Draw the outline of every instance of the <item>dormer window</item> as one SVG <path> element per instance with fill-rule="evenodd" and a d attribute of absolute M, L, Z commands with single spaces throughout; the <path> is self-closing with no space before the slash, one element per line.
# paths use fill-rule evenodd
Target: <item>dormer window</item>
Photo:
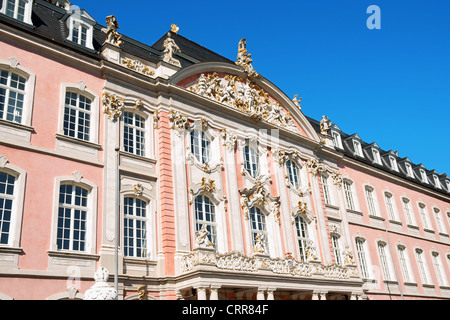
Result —
<path fill-rule="evenodd" d="M 17 20 L 28 24 L 32 24 L 31 18 L 32 6 L 33 0 L 2 0 L 2 7 L 0 12 L 12 18 Z"/>
<path fill-rule="evenodd" d="M 450 180 L 446 180 L 447 190 L 449 193 L 450 191 Z"/>
<path fill-rule="evenodd" d="M 414 177 L 414 176 L 411 164 L 407 163 L 405 163 L 406 170 L 407 172 L 407 176 L 410 177 Z"/>
<path fill-rule="evenodd" d="M 421 178 L 423 183 L 428 183 L 428 182 L 425 170 L 421 169 L 420 170 Z"/>
<path fill-rule="evenodd" d="M 77 9 L 69 11 L 69 16 L 67 21 L 67 25 L 69 28 L 69 35 L 67 39 L 68 40 L 86 48 L 94 50 L 93 43 L 93 32 L 94 26 L 97 22 L 84 10 Z"/>
<path fill-rule="evenodd" d="M 396 160 L 393 156 L 389 156 L 390 163 L 391 165 L 391 169 L 395 171 L 398 171 L 397 161 Z"/>
<path fill-rule="evenodd" d="M 439 176 L 433 175 L 433 177 L 435 184 L 436 188 L 441 189 L 441 185 L 438 177 Z"/>
<path fill-rule="evenodd" d="M 380 165 L 382 164 L 381 162 L 381 158 L 379 150 L 375 148 L 372 148 L 372 152 L 374 160 L 374 163 L 376 163 Z"/>
<path fill-rule="evenodd" d="M 339 133 L 335 131 L 332 131 L 332 135 L 334 147 L 338 148 L 343 149 L 341 137 Z"/>
<path fill-rule="evenodd" d="M 358 157 L 363 157 L 363 151 L 362 153 L 361 143 L 357 140 L 353 140 L 353 143 L 355 155 L 360 156 Z"/>

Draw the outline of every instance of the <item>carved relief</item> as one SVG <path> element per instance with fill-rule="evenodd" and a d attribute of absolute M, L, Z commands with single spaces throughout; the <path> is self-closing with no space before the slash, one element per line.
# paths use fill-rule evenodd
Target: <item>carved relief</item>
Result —
<path fill-rule="evenodd" d="M 104 113 L 107 114 L 109 119 L 113 121 L 115 121 L 119 118 L 120 118 L 125 107 L 125 100 L 123 99 L 118 98 L 115 94 L 111 95 L 104 93 L 103 96 Z"/>
<path fill-rule="evenodd" d="M 248 220 L 249 209 L 255 206 L 265 207 L 267 212 L 271 212 L 277 214 L 276 220 L 279 216 L 279 204 L 280 196 L 275 197 L 271 196 L 269 192 L 264 188 L 264 183 L 263 185 L 259 179 L 256 184 L 252 187 L 250 189 L 246 188 L 240 189 L 239 192 L 241 196 L 240 204 L 242 209 L 243 209 L 244 217 Z M 270 203 L 274 203 L 274 205 L 270 208 Z M 276 206 L 275 203 L 278 203 Z"/>
<path fill-rule="evenodd" d="M 179 133 L 184 130 L 187 129 L 189 122 L 188 124 L 188 119 L 186 115 L 182 115 L 179 111 L 173 110 L 169 110 L 169 116 L 168 114 L 170 127 L 175 130 Z"/>
<path fill-rule="evenodd" d="M 235 147 L 237 140 L 237 135 L 234 131 L 226 130 L 228 129 L 223 129 L 222 128 L 221 133 L 223 144 L 226 148 L 229 151 L 233 151 Z"/>
<path fill-rule="evenodd" d="M 202 73 L 197 80 L 197 83 L 189 88 L 193 92 L 210 99 L 227 105 L 240 111 L 244 112 L 252 117 L 255 121 L 259 121 L 263 120 L 267 122 L 297 133 L 299 132 L 292 116 L 289 112 L 284 111 L 281 105 L 277 102 L 271 99 L 269 95 L 260 87 L 251 81 L 243 79 L 237 76 L 227 75 L 221 79 L 216 73 L 206 75 Z"/>
<path fill-rule="evenodd" d="M 254 61 L 251 58 L 251 54 L 248 54 L 246 46 L 246 39 L 241 39 L 239 43 L 238 50 L 236 65 L 238 65 L 242 67 L 249 77 L 259 77 L 259 75 L 254 69 L 251 63 Z"/>
<path fill-rule="evenodd" d="M 140 61 L 139 60 L 135 60 L 128 58 L 124 57 L 122 58 L 121 59 L 121 64 L 127 68 L 148 76 L 152 76 L 156 73 Z"/>

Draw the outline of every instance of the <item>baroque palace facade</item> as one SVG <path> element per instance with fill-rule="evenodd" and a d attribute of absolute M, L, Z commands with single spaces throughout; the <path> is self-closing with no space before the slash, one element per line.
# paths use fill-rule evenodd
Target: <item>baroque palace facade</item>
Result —
<path fill-rule="evenodd" d="M 303 300 L 370 299 L 450 299 L 450 177 L 398 156 L 398 152 L 381 150 L 376 143 L 365 143 L 357 134 L 347 135 L 327 118 L 315 120 L 303 115 L 299 97 L 290 98 L 253 69 L 244 38 L 237 44 L 237 61 L 229 60 L 179 35 L 177 25 L 150 47 L 120 34 L 115 16 L 106 16 L 106 27 L 99 24 L 83 9 L 72 9 L 69 1 L 19 0 L 0 0 L 0 299 L 85 299 L 92 296 L 92 288 L 116 284 L 118 299 L 172 300 L 177 299 Z"/>

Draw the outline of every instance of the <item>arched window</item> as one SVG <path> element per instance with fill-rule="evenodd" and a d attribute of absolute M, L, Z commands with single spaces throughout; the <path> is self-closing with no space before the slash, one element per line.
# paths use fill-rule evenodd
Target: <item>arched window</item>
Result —
<path fill-rule="evenodd" d="M 191 137 L 191 151 L 199 162 L 203 164 L 208 163 L 211 158 L 211 142 L 204 131 L 200 130 L 193 130 L 190 135 Z"/>
<path fill-rule="evenodd" d="M 123 226 L 124 230 L 123 235 L 124 239 L 124 255 L 127 257 L 131 257 L 146 258 L 148 250 L 147 249 L 147 202 L 143 200 L 133 197 L 124 197 L 124 222 Z"/>
<path fill-rule="evenodd" d="M 23 77 L 16 73 L 12 71 L 0 70 L 0 119 L 17 123 L 23 124 L 23 116 L 25 105 L 26 84 L 27 80 Z"/>
<path fill-rule="evenodd" d="M 296 189 L 299 189 L 301 185 L 300 170 L 298 166 L 294 161 L 290 160 L 289 159 L 286 163 L 286 165 L 289 181 Z"/>
<path fill-rule="evenodd" d="M 259 176 L 260 172 L 259 159 L 258 150 L 251 146 L 247 144 L 244 148 L 244 164 L 245 168 L 248 172 L 253 178 L 257 178 Z"/>
<path fill-rule="evenodd" d="M 195 198 L 195 231 L 197 232 L 201 230 L 204 225 L 209 233 L 208 238 L 213 247 L 216 248 L 216 238 L 217 240 L 216 224 L 215 209 L 214 204 L 210 201 L 208 197 L 200 195 Z"/>
<path fill-rule="evenodd" d="M 145 135 L 146 131 L 145 126 L 145 118 L 135 113 L 131 112 L 124 112 L 123 121 L 124 125 L 123 130 L 123 143 L 124 151 L 137 155 L 141 156 L 145 156 L 146 151 L 145 148 L 146 140 Z"/>
<path fill-rule="evenodd" d="M 13 212 L 14 207 L 13 203 L 15 200 L 14 194 L 15 182 L 16 178 L 9 174 L 0 171 L 0 244 L 7 245 L 10 243 L 11 223 Z"/>
<path fill-rule="evenodd" d="M 87 97 L 81 94 L 74 92 L 68 91 L 66 92 L 65 101 L 64 114 L 63 129 L 64 135 L 86 141 L 90 141 L 91 127 L 91 105 L 92 101 Z"/>
<path fill-rule="evenodd" d="M 26 23 L 31 24 L 31 13 L 33 1 L 31 0 L 3 0 L 2 2 L 3 4 L 0 12 L 12 18 Z"/>
<path fill-rule="evenodd" d="M 306 223 L 304 218 L 297 216 L 295 219 L 296 232 L 298 245 L 299 247 L 300 260 L 305 261 L 307 261 L 307 248 L 310 241 L 308 233 L 308 228 L 307 223 Z"/>
<path fill-rule="evenodd" d="M 368 262 L 366 250 L 365 240 L 361 238 L 356 238 L 355 242 L 356 244 L 356 251 L 362 277 L 366 279 L 370 277 L 368 266 Z"/>
<path fill-rule="evenodd" d="M 251 232 L 253 249 L 257 246 L 260 249 L 256 252 L 268 254 L 268 237 L 266 223 L 264 214 L 262 213 L 260 209 L 256 207 L 252 207 L 249 211 L 251 227 Z"/>
<path fill-rule="evenodd" d="M 61 250 L 78 251 L 82 252 L 86 251 L 86 236 L 89 210 L 88 207 L 88 197 L 89 191 L 79 186 L 68 184 L 61 184 L 59 191 L 58 221 L 57 224 L 57 249 Z"/>
<path fill-rule="evenodd" d="M 345 198 L 346 199 L 347 207 L 350 210 L 356 210 L 355 202 L 354 198 L 353 187 L 353 182 L 349 180 L 345 179 L 344 178 L 343 182 Z"/>

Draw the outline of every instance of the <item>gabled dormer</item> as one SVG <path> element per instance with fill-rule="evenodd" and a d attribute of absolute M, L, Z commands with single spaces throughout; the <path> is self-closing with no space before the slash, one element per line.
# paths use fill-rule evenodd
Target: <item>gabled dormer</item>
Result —
<path fill-rule="evenodd" d="M 398 156 L 398 152 L 396 151 L 391 150 L 382 155 L 383 160 L 384 159 L 387 166 L 390 170 L 395 172 L 399 172 L 398 164 L 397 162 Z"/>
<path fill-rule="evenodd" d="M 450 178 L 444 173 L 445 174 L 441 174 L 439 177 L 443 187 L 449 194 L 450 192 Z"/>
<path fill-rule="evenodd" d="M 411 161 L 408 157 L 407 157 L 402 160 L 398 162 L 399 165 L 402 170 L 407 177 L 411 178 L 415 178 L 415 177 L 413 169 L 413 165 Z"/>
<path fill-rule="evenodd" d="M 372 162 L 372 164 L 379 165 L 381 166 L 382 165 L 381 154 L 381 150 L 379 146 L 374 142 L 364 148 L 366 155 Z"/>
<path fill-rule="evenodd" d="M 442 189 L 441 183 L 439 177 L 439 173 L 434 169 L 430 171 L 427 174 L 429 181 L 431 181 L 435 188 L 438 189 Z"/>
<path fill-rule="evenodd" d="M 344 149 L 342 141 L 342 133 L 340 129 L 337 125 L 333 123 L 330 128 L 330 132 L 333 142 L 334 147 L 338 150 L 339 150 L 343 151 Z"/>
<path fill-rule="evenodd" d="M 0 0 L 2 5 L 0 11 L 0 13 L 18 21 L 31 25 L 32 25 L 31 17 L 32 13 L 33 0 Z"/>
<path fill-rule="evenodd" d="M 65 39 L 68 41 L 89 49 L 94 50 L 93 41 L 93 37 L 94 27 L 97 23 L 84 9 L 80 9 L 73 6 L 72 7 L 62 19 L 62 20 L 66 25 L 68 29 L 68 37 Z"/>
<path fill-rule="evenodd" d="M 418 165 L 417 165 L 413 168 L 420 181 L 425 184 L 429 184 L 428 178 L 427 175 L 427 169 L 422 165 L 424 164 L 420 164 Z"/>
<path fill-rule="evenodd" d="M 345 143 L 346 142 L 348 147 L 355 157 L 364 158 L 364 156 L 362 146 L 362 141 L 360 137 L 356 133 L 352 135 L 345 139 Z"/>

